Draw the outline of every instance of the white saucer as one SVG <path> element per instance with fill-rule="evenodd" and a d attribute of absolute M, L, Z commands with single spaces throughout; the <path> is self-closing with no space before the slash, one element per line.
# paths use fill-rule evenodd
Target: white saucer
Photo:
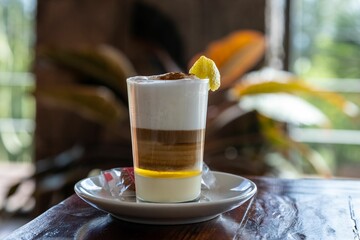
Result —
<path fill-rule="evenodd" d="M 195 202 L 179 203 L 153 203 L 137 202 L 135 198 L 126 198 L 121 200 L 113 197 L 110 193 L 102 189 L 100 183 L 99 176 L 84 179 L 75 184 L 74 190 L 79 197 L 94 207 L 109 213 L 115 217 L 125 221 L 149 224 L 183 224 L 200 222 L 212 219 L 223 213 L 238 207 L 254 196 L 257 190 L 256 185 L 251 181 L 245 178 L 235 175 L 216 171 L 212 172 L 216 178 L 216 184 L 214 188 L 209 190 L 203 190 L 199 201 Z"/>

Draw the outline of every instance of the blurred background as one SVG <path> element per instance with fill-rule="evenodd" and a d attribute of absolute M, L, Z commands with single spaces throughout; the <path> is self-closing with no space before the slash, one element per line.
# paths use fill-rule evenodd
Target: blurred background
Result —
<path fill-rule="evenodd" d="M 358 106 L 360 102 L 360 2 L 355 0 L 307 0 L 199 1 L 111 0 L 103 2 L 93 0 L 63 1 L 33 0 L 0 0 L 0 237 L 73 193 L 73 185 L 79 180 L 102 169 L 131 165 L 132 161 L 125 78 L 134 75 L 150 75 L 173 71 L 187 71 L 199 54 L 204 54 L 216 62 L 222 75 L 222 89 L 210 94 L 204 161 L 213 169 L 237 174 L 293 178 L 314 177 L 360 178 L 360 123 Z"/>

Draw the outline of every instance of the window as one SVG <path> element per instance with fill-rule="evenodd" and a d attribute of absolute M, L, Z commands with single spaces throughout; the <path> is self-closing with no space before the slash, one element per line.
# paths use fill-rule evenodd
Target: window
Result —
<path fill-rule="evenodd" d="M 332 91 L 340 93 L 349 100 L 360 106 L 360 2 L 356 0 L 296 0 L 291 2 L 290 16 L 292 20 L 290 30 L 291 39 L 290 50 L 290 70 L 314 84 L 324 87 Z M 350 119 L 339 112 L 321 103 L 312 101 L 316 105 L 328 115 L 332 123 L 333 130 L 322 130 L 314 128 L 300 129 L 294 129 L 293 134 L 294 138 L 300 141 L 308 142 L 334 164 L 335 174 L 360 177 L 356 169 L 353 174 L 349 171 L 360 167 L 360 117 Z"/>
<path fill-rule="evenodd" d="M 31 64 L 33 57 L 32 47 L 34 38 L 34 28 L 35 0 L 0 0 L 0 161 L 7 161 L 30 162 L 32 158 L 32 142 L 34 126 L 34 120 L 35 105 L 31 93 L 34 87 L 34 83 L 33 76 L 30 72 Z"/>

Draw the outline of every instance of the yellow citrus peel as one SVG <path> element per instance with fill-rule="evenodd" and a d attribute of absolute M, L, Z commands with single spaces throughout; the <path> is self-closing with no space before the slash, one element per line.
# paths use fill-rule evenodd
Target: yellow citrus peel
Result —
<path fill-rule="evenodd" d="M 217 90 L 220 86 L 220 74 L 218 69 L 214 61 L 204 56 L 201 56 L 193 65 L 190 69 L 188 73 L 193 74 L 197 77 L 201 79 L 209 79 L 209 88 L 213 91 Z"/>

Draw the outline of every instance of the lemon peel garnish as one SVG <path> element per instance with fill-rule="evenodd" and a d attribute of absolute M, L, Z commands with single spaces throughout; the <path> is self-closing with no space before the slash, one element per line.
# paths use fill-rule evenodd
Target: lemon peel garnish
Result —
<path fill-rule="evenodd" d="M 197 77 L 201 79 L 209 79 L 209 87 L 212 91 L 216 91 L 220 86 L 220 74 L 218 69 L 214 61 L 204 56 L 201 56 L 193 65 L 190 69 L 188 73 L 193 74 Z"/>

